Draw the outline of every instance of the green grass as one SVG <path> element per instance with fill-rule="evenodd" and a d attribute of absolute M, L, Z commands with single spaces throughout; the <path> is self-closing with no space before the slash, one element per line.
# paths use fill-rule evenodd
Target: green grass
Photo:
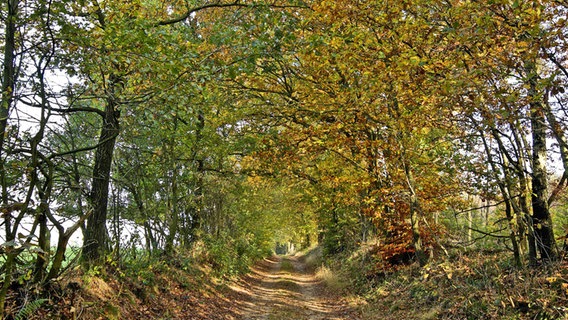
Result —
<path fill-rule="evenodd" d="M 285 272 L 294 272 L 294 267 L 291 261 L 287 259 L 283 259 L 281 263 L 281 270 Z"/>

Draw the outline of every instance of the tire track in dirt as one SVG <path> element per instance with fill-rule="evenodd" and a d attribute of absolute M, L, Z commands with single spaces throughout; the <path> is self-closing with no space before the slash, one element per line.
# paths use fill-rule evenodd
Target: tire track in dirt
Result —
<path fill-rule="evenodd" d="M 243 320 L 279 320 L 287 319 L 302 320 L 306 319 L 321 320 L 359 319 L 341 297 L 333 296 L 326 290 L 325 286 L 306 266 L 302 259 L 294 256 L 285 257 L 274 257 L 266 259 L 252 268 L 251 273 L 240 282 L 233 285 L 231 289 L 239 293 L 244 301 L 235 301 L 235 305 L 239 310 Z"/>

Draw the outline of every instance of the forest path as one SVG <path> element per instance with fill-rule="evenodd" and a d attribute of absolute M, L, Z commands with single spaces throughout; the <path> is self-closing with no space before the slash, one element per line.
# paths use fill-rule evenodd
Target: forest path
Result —
<path fill-rule="evenodd" d="M 244 297 L 244 301 L 235 301 L 244 319 L 249 320 L 274 320 L 287 319 L 302 320 L 306 319 L 323 320 L 359 319 L 348 306 L 347 302 L 327 291 L 325 285 L 318 279 L 313 271 L 308 269 L 302 257 L 293 256 L 275 257 L 264 260 L 251 269 L 250 273 L 241 281 L 232 286 L 233 290 L 238 292 Z"/>

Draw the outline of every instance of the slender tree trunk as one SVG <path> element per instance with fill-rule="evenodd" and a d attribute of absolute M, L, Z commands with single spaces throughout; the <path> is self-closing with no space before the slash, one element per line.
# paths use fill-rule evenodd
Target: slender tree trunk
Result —
<path fill-rule="evenodd" d="M 467 222 L 468 226 L 467 235 L 467 241 L 469 245 L 472 241 L 472 237 L 473 219 L 472 210 L 468 210 L 467 215 Z"/>
<path fill-rule="evenodd" d="M 120 248 L 121 231 L 120 220 L 119 201 L 119 197 L 120 191 L 115 187 L 112 192 L 113 196 L 113 233 L 115 238 L 114 241 L 114 248 L 113 253 L 115 257 L 115 261 L 120 262 L 121 255 Z"/>
<path fill-rule="evenodd" d="M 5 19 L 5 32 L 4 53 L 2 77 L 2 86 L 0 112 L 0 158 L 4 157 L 3 147 L 4 149 L 5 134 L 7 126 L 9 113 L 13 101 L 15 82 L 15 46 L 16 24 L 19 2 L 18 0 L 6 0 L 7 9 L 6 11 L 7 15 Z"/>
<path fill-rule="evenodd" d="M 169 150 L 167 151 L 170 158 L 169 164 L 172 166 L 171 173 L 171 192 L 168 203 L 169 205 L 169 211 L 168 235 L 166 236 L 165 251 L 165 255 L 172 255 L 174 250 L 174 243 L 179 231 L 179 206 L 178 199 L 179 201 L 178 188 L 178 176 L 179 174 L 178 161 L 175 157 L 176 150 L 175 146 L 176 142 L 175 134 L 178 129 L 178 122 L 177 118 L 174 118 L 174 125 L 172 138 L 169 141 L 168 146 Z"/>
<path fill-rule="evenodd" d="M 39 210 L 40 210 L 38 220 L 39 218 L 39 230 L 38 247 L 41 251 L 37 255 L 35 266 L 34 275 L 34 282 L 39 283 L 45 278 L 48 264 L 49 260 L 50 244 L 50 233 L 47 224 L 47 216 L 44 210 L 48 210 L 47 204 L 41 203 Z"/>
<path fill-rule="evenodd" d="M 404 166 L 407 183 L 410 194 L 410 211 L 411 227 L 413 238 L 413 243 L 417 260 L 421 266 L 425 266 L 428 261 L 428 257 L 425 252 L 421 235 L 420 230 L 420 226 L 419 222 L 421 218 L 421 210 L 420 202 L 418 196 L 415 191 L 415 184 L 414 177 L 408 163 L 405 163 Z"/>
<path fill-rule="evenodd" d="M 506 206 L 506 216 L 509 224 L 510 236 L 513 248 L 515 261 L 518 266 L 522 265 L 518 243 L 515 233 L 515 221 L 511 210 L 514 205 L 511 195 L 511 190 L 515 189 L 509 172 L 510 164 L 508 159 L 507 151 L 502 142 L 500 135 L 495 128 L 490 128 L 493 137 L 499 145 L 500 155 L 503 160 L 501 165 L 503 174 L 505 175 L 505 179 L 499 179 L 498 173 L 501 171 L 497 166 L 495 161 L 489 161 L 492 170 L 495 176 L 499 180 L 498 186 Z M 492 158 L 492 154 L 490 145 L 485 137 L 482 129 L 478 127 L 483 144 L 485 152 L 488 158 Z M 489 208 L 489 200 L 487 203 L 487 208 Z M 521 210 L 517 208 L 515 209 L 517 212 Z"/>
<path fill-rule="evenodd" d="M 77 227 L 69 229 L 73 231 L 73 232 L 64 232 L 62 227 L 61 228 L 56 250 L 55 254 L 52 260 L 52 264 L 46 279 L 48 280 L 56 278 L 59 274 L 65 260 L 65 254 L 69 240 L 71 237 L 74 231 L 78 228 L 78 224 Z"/>
<path fill-rule="evenodd" d="M 104 255 L 107 247 L 107 241 L 108 237 L 106 225 L 108 209 L 108 198 L 111 168 L 116 138 L 119 133 L 119 114 L 116 101 L 111 93 L 105 108 L 105 115 L 99 139 L 99 146 L 96 148 L 92 182 L 92 190 L 90 195 L 90 199 L 93 210 L 92 214 L 87 220 L 87 224 L 84 237 L 82 259 L 88 264 L 100 262 Z M 111 88 L 116 84 L 111 83 Z"/>
<path fill-rule="evenodd" d="M 420 265 L 421 266 L 425 266 L 428 261 L 428 257 L 425 252 L 423 244 L 419 226 L 420 214 L 420 205 L 417 197 L 415 194 L 411 196 L 410 205 L 411 207 L 410 212 L 412 235 L 413 233 L 413 243 L 416 257 Z"/>
<path fill-rule="evenodd" d="M 15 260 L 18 253 L 12 252 L 13 248 L 9 248 L 7 251 L 5 264 L 4 265 L 5 270 L 4 273 L 4 281 L 2 286 L 0 290 L 0 316 L 4 315 L 6 297 L 9 288 L 12 282 L 12 272 L 15 266 Z"/>
<path fill-rule="evenodd" d="M 200 109 L 198 112 L 198 121 L 196 133 L 196 143 L 193 152 L 193 157 L 197 164 L 197 176 L 194 193 L 195 197 L 194 206 L 191 216 L 191 228 L 190 232 L 192 240 L 191 242 L 195 242 L 197 235 L 197 231 L 201 228 L 203 220 L 202 214 L 204 205 L 204 196 L 203 192 L 204 186 L 205 164 L 198 151 L 201 146 L 203 135 L 203 131 L 205 127 L 205 115 Z"/>
<path fill-rule="evenodd" d="M 524 170 L 521 172 L 517 172 L 519 179 L 520 194 L 519 197 L 519 205 L 521 212 L 518 224 L 523 227 L 519 231 L 521 234 L 520 243 L 522 247 L 524 243 L 528 251 L 529 265 L 534 267 L 537 263 L 537 258 L 535 236 L 533 224 L 529 206 L 530 198 L 531 193 L 529 189 L 529 184 Z"/>
<path fill-rule="evenodd" d="M 512 208 L 511 201 L 513 201 L 509 198 L 505 200 L 505 211 L 506 215 L 509 225 L 510 238 L 513 249 L 515 263 L 517 267 L 522 267 L 522 262 L 520 254 L 519 245 L 518 240 L 516 235 L 515 220 L 512 213 Z"/>
<path fill-rule="evenodd" d="M 509 226 L 510 238 L 515 261 L 517 267 L 522 267 L 521 254 L 519 244 L 519 231 L 518 216 L 522 216 L 521 210 L 518 204 L 514 198 L 514 195 L 518 193 L 518 189 L 517 181 L 512 177 L 517 164 L 511 164 L 509 161 L 509 156 L 498 136 L 494 136 L 498 141 L 501 152 L 503 171 L 504 177 L 503 182 L 500 183 L 505 204 L 505 213 Z"/>
<path fill-rule="evenodd" d="M 80 219 L 73 225 L 66 230 L 52 214 L 49 209 L 46 212 L 48 218 L 53 224 L 58 231 L 59 235 L 56 251 L 52 260 L 51 267 L 46 279 L 46 281 L 58 277 L 65 259 L 65 255 L 68 243 L 71 237 L 84 223 L 91 213 L 88 213 L 80 217 Z"/>
<path fill-rule="evenodd" d="M 142 198 L 140 193 L 134 185 L 128 188 L 132 194 L 136 205 L 140 214 L 140 216 L 144 218 L 143 226 L 144 228 L 146 242 L 146 246 L 149 253 L 158 249 L 158 244 L 155 238 L 151 227 L 148 221 L 147 216 Z"/>
<path fill-rule="evenodd" d="M 529 83 L 530 114 L 532 138 L 532 202 L 533 215 L 532 216 L 537 248 L 543 261 L 553 261 L 557 258 L 553 227 L 548 202 L 548 184 L 546 168 L 547 151 L 546 140 L 546 119 L 544 109 L 538 93 L 536 81 L 536 65 L 532 62 L 527 62 L 525 66 Z"/>
<path fill-rule="evenodd" d="M 72 234 L 68 235 L 64 233 L 60 234 L 55 254 L 52 260 L 51 268 L 48 274 L 46 279 L 48 280 L 56 278 L 61 270 L 63 263 L 65 259 L 65 254 L 69 239 Z"/>
<path fill-rule="evenodd" d="M 194 193 L 195 197 L 193 209 L 191 216 L 191 228 L 190 233 L 192 240 L 191 242 L 194 242 L 197 236 L 197 231 L 202 227 L 203 221 L 202 213 L 203 211 L 204 201 L 203 189 L 204 161 L 200 159 L 197 162 L 197 180 L 195 185 L 195 189 Z"/>
<path fill-rule="evenodd" d="M 149 252 L 156 251 L 158 248 L 158 244 L 155 238 L 151 227 L 147 219 L 144 222 L 144 227 L 146 238 L 147 247 Z"/>
<path fill-rule="evenodd" d="M 522 251 L 528 250 L 529 265 L 534 267 L 537 263 L 537 258 L 535 238 L 530 207 L 530 199 L 531 193 L 527 176 L 528 169 L 526 167 L 526 163 L 523 159 L 530 159 L 530 150 L 531 148 L 527 140 L 520 123 L 517 121 L 513 124 L 511 124 L 511 131 L 513 135 L 516 147 L 519 154 L 517 158 L 519 159 L 515 165 L 515 172 L 518 179 L 519 190 L 518 205 L 520 212 L 517 218 L 519 230 L 519 244 Z"/>
<path fill-rule="evenodd" d="M 537 254 L 536 236 L 535 234 L 534 225 L 532 217 L 533 216 L 529 214 L 524 218 L 526 218 L 526 222 L 528 227 L 528 235 L 527 239 L 528 245 L 528 251 L 529 265 L 533 267 L 537 266 L 538 259 Z"/>
<path fill-rule="evenodd" d="M 5 2 L 6 6 L 4 51 L 2 77 L 2 88 L 0 106 L 0 161 L 1 195 L 2 205 L 7 205 L 8 199 L 7 183 L 5 175 L 4 164 L 5 154 L 4 149 L 4 145 L 9 113 L 12 103 L 15 80 L 15 45 L 16 23 L 18 12 L 19 0 L 9 0 Z M 0 290 L 0 316 L 3 316 L 5 307 L 5 300 L 8 289 L 12 281 L 12 272 L 15 265 L 16 252 L 13 253 L 13 247 L 8 246 L 6 250 L 7 251 L 6 260 L 4 266 L 4 275 L 3 284 Z M 11 214 L 4 214 L 4 222 L 6 242 L 9 243 L 15 240 L 15 236 L 12 232 L 11 218 Z"/>
<path fill-rule="evenodd" d="M 72 177 L 76 187 L 75 193 L 77 198 L 75 200 L 79 217 L 83 218 L 85 214 L 84 209 L 84 203 L 83 194 L 81 188 L 81 175 L 79 169 L 79 162 L 75 153 L 71 154 L 72 166 Z M 73 150 L 77 149 L 74 136 L 70 135 L 72 151 Z M 82 222 L 80 226 L 83 236 L 86 232 L 85 229 L 84 219 L 82 219 L 83 223 Z"/>
<path fill-rule="evenodd" d="M 563 173 L 561 178 L 557 185 L 552 192 L 548 200 L 548 205 L 552 204 L 566 187 L 568 184 L 568 141 L 565 134 L 565 128 L 562 123 L 558 121 L 554 113 L 551 109 L 547 99 L 543 104 L 548 122 L 552 130 L 553 135 L 556 140 L 558 144 L 559 149 L 563 166 Z"/>
<path fill-rule="evenodd" d="M 168 235 L 166 239 L 165 254 L 168 255 L 172 255 L 174 250 L 174 242 L 176 237 L 178 233 L 179 215 L 178 204 L 178 186 L 177 179 L 178 171 L 177 164 L 172 174 L 171 189 L 172 193 L 170 197 L 170 219 L 168 229 Z"/>

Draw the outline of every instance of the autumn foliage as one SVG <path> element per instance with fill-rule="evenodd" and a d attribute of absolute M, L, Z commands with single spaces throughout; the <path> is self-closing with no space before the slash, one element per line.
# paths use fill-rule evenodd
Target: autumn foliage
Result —
<path fill-rule="evenodd" d="M 416 262 L 421 268 L 450 249 L 467 250 L 478 247 L 511 251 L 516 267 L 547 265 L 563 256 L 555 242 L 564 220 L 565 191 L 568 184 L 567 83 L 566 3 L 562 1 L 491 0 L 317 1 L 70 1 L 8 1 L 2 4 L 3 65 L 0 122 L 0 207 L 2 223 L 0 313 L 13 286 L 42 285 L 60 277 L 65 270 L 72 236 L 82 233 L 80 262 L 88 270 L 112 261 L 119 265 L 142 248 L 147 256 L 173 257 L 178 251 L 205 250 L 210 263 L 229 273 L 236 273 L 280 243 L 308 246 L 320 242 L 329 256 L 349 252 L 373 242 L 373 270 Z"/>

